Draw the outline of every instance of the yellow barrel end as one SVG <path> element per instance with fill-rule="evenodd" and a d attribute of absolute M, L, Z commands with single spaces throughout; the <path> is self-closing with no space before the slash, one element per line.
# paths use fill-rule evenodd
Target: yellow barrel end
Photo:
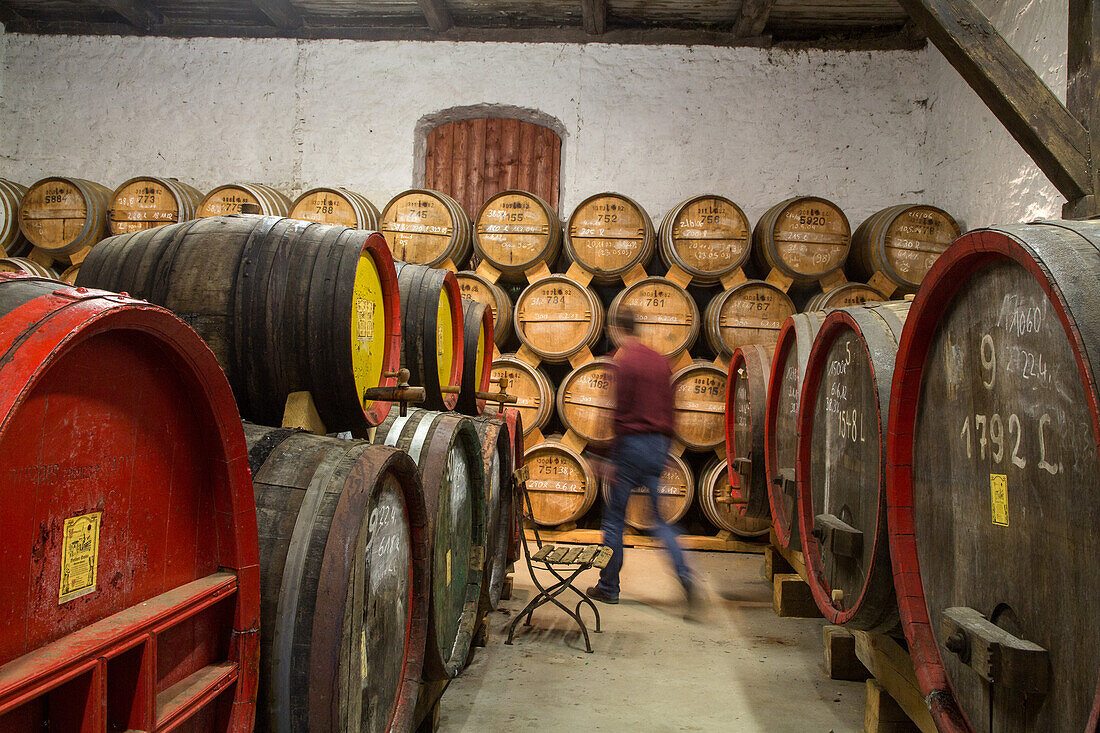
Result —
<path fill-rule="evenodd" d="M 385 311 L 382 285 L 378 267 L 369 251 L 364 250 L 360 255 L 354 279 L 351 322 L 351 351 L 352 367 L 357 394 L 362 395 L 366 389 L 379 386 L 382 378 L 386 341 Z M 366 411 L 372 403 L 366 401 L 363 406 Z"/>
<path fill-rule="evenodd" d="M 454 359 L 453 309 L 456 305 L 451 302 L 448 288 L 442 288 L 438 305 L 436 337 L 438 376 L 440 386 L 451 386 L 451 378 Z"/>

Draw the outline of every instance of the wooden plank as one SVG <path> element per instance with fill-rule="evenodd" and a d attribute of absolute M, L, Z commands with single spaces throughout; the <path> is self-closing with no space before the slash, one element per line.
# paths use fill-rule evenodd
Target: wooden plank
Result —
<path fill-rule="evenodd" d="M 479 200 L 483 202 L 502 189 L 500 183 L 502 178 L 501 163 L 502 130 L 504 119 L 491 118 L 486 121 L 486 126 L 482 170 L 482 187 Z"/>
<path fill-rule="evenodd" d="M 442 133 L 443 124 L 431 130 L 426 138 L 425 159 L 425 168 L 424 187 L 428 189 L 438 189 L 439 184 L 435 179 L 435 158 L 438 154 L 439 146 L 439 139 Z"/>
<path fill-rule="evenodd" d="M 544 133 L 550 131 L 539 131 L 536 135 L 534 143 L 533 170 L 532 174 L 533 180 L 530 191 L 543 198 L 556 209 L 556 203 L 545 194 L 551 189 L 552 164 L 551 159 L 553 153 L 551 139 Z"/>
<path fill-rule="evenodd" d="M 593 562 L 600 550 L 600 545 L 589 545 L 582 548 L 577 560 L 578 564 L 589 564 Z"/>
<path fill-rule="evenodd" d="M 501 191 L 519 188 L 518 179 L 520 155 L 520 126 L 528 124 L 516 119 L 504 119 L 500 121 L 501 135 L 498 165 L 500 170 L 499 191 L 495 191 L 486 196 L 486 199 Z"/>
<path fill-rule="evenodd" d="M 585 32 L 590 35 L 601 35 L 605 33 L 606 29 L 607 7 L 607 0 L 581 0 L 582 16 L 583 27 Z"/>
<path fill-rule="evenodd" d="M 554 545 L 544 545 L 536 551 L 534 555 L 530 556 L 532 561 L 542 561 L 552 552 L 556 549 Z"/>
<path fill-rule="evenodd" d="M 96 0 L 96 3 L 110 9 L 125 19 L 136 28 L 143 30 L 149 30 L 163 21 L 163 17 L 150 0 Z"/>
<path fill-rule="evenodd" d="M 802 552 L 785 548 L 780 546 L 773 530 L 769 533 L 769 537 L 771 545 L 792 568 L 794 573 L 798 574 L 802 579 L 808 581 L 808 577 L 804 557 Z"/>
<path fill-rule="evenodd" d="M 543 198 L 542 194 L 534 190 L 535 151 L 535 142 L 536 136 L 541 134 L 546 128 L 532 124 L 524 123 L 519 126 L 518 161 L 515 187 L 535 194 Z"/>
<path fill-rule="evenodd" d="M 855 641 L 856 655 L 878 683 L 898 704 L 923 733 L 936 733 L 937 729 L 917 681 L 912 661 L 906 651 L 890 637 L 861 631 L 852 631 Z"/>
<path fill-rule="evenodd" d="M 573 546 L 568 549 L 561 561 L 562 563 L 567 565 L 576 564 L 579 556 L 585 548 L 580 546 Z"/>
<path fill-rule="evenodd" d="M 275 28 L 283 30 L 289 30 L 298 28 L 302 26 L 302 16 L 294 6 L 287 0 L 250 0 L 252 4 L 262 13 Z"/>
<path fill-rule="evenodd" d="M 775 4 L 775 0 L 743 0 L 737 19 L 734 24 L 734 34 L 740 37 L 753 37 L 762 35 L 772 9 Z"/>
<path fill-rule="evenodd" d="M 451 188 L 448 184 L 450 180 L 453 157 L 453 136 L 455 123 L 449 123 L 436 128 L 437 134 L 431 163 L 434 170 L 432 176 L 435 187 L 442 187 Z"/>
<path fill-rule="evenodd" d="M 453 123 L 451 169 L 448 176 L 448 186 L 444 189 L 439 189 L 452 196 L 465 210 L 472 220 L 476 217 L 480 205 L 467 195 L 468 168 L 473 164 L 469 157 L 469 139 L 470 125 L 468 120 Z"/>
<path fill-rule="evenodd" d="M 823 660 L 826 673 L 831 680 L 862 681 L 869 677 L 869 673 L 855 653 L 855 639 L 851 632 L 841 626 L 827 625 L 822 628 L 824 656 Z"/>
<path fill-rule="evenodd" d="M 467 182 L 466 191 L 467 200 L 484 202 L 487 198 L 483 194 L 483 179 L 484 157 L 487 123 L 487 119 L 481 118 L 469 121 Z"/>
<path fill-rule="evenodd" d="M 445 32 L 453 27 L 453 20 L 450 12 L 445 0 L 416 0 L 425 18 L 430 29 L 437 33 Z"/>
<path fill-rule="evenodd" d="M 1086 218 L 1100 215 L 1100 7 L 1095 0 L 1069 0 L 1067 102 L 1067 109 L 1089 132 L 1091 196 L 1078 201 L 1069 201 L 1064 212 L 1065 218 Z"/>
<path fill-rule="evenodd" d="M 864 720 L 864 733 L 905 733 L 918 730 L 898 704 L 885 690 L 879 683 L 872 679 L 867 679 Z"/>
<path fill-rule="evenodd" d="M 900 4 L 924 29 L 929 38 L 978 95 L 1067 200 L 1072 201 L 1093 193 L 1088 166 L 1088 134 L 1083 125 L 1073 117 L 1037 74 L 1004 39 L 971 0 L 899 0 Z"/>
<path fill-rule="evenodd" d="M 550 166 L 551 164 L 549 183 L 548 196 L 543 196 L 560 215 L 559 202 L 560 174 L 561 153 L 562 141 L 560 137 L 548 130 L 547 132 L 550 139 Z"/>

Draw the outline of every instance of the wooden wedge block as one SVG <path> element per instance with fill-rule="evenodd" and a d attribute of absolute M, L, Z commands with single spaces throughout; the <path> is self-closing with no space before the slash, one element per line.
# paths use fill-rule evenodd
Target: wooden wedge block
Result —
<path fill-rule="evenodd" d="M 831 679 L 837 680 L 860 681 L 866 680 L 870 674 L 856 655 L 855 644 L 855 639 L 852 633 L 840 626 L 832 625 L 827 625 L 822 628 L 824 655 L 824 665 L 827 676 Z"/>
<path fill-rule="evenodd" d="M 773 576 L 773 609 L 778 617 L 809 618 L 816 618 L 822 616 L 813 598 L 810 586 L 795 573 L 778 573 Z"/>
<path fill-rule="evenodd" d="M 867 679 L 866 684 L 866 696 L 864 720 L 864 733 L 907 733 L 919 731 L 894 699 L 873 679 Z"/>

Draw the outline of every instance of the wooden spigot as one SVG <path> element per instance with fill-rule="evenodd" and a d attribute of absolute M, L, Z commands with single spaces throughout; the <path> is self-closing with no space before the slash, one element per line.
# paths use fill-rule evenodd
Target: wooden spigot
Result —
<path fill-rule="evenodd" d="M 409 386 L 408 381 L 410 377 L 410 373 L 408 369 L 403 368 L 396 372 L 387 372 L 383 374 L 383 378 L 390 379 L 396 379 L 397 384 L 393 386 L 382 386 L 365 389 L 362 399 L 364 405 L 369 401 L 399 402 L 399 415 L 404 418 L 407 414 L 408 403 L 420 403 L 426 401 L 426 392 L 424 388 Z"/>
<path fill-rule="evenodd" d="M 497 412 L 502 413 L 505 404 L 514 404 L 518 402 L 518 398 L 514 395 L 510 395 L 505 392 L 508 382 L 507 376 L 502 376 L 490 379 L 490 384 L 496 384 L 499 388 L 497 392 L 475 392 L 476 399 L 491 402 L 497 403 Z"/>

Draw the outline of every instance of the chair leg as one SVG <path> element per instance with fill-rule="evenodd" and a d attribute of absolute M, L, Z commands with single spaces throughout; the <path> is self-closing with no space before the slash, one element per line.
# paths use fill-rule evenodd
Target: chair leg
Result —
<path fill-rule="evenodd" d="M 579 617 L 582 605 L 587 604 L 593 611 L 595 619 L 595 633 L 601 633 L 601 621 L 599 612 L 593 601 L 583 594 L 581 600 L 577 602 L 576 611 Z"/>

